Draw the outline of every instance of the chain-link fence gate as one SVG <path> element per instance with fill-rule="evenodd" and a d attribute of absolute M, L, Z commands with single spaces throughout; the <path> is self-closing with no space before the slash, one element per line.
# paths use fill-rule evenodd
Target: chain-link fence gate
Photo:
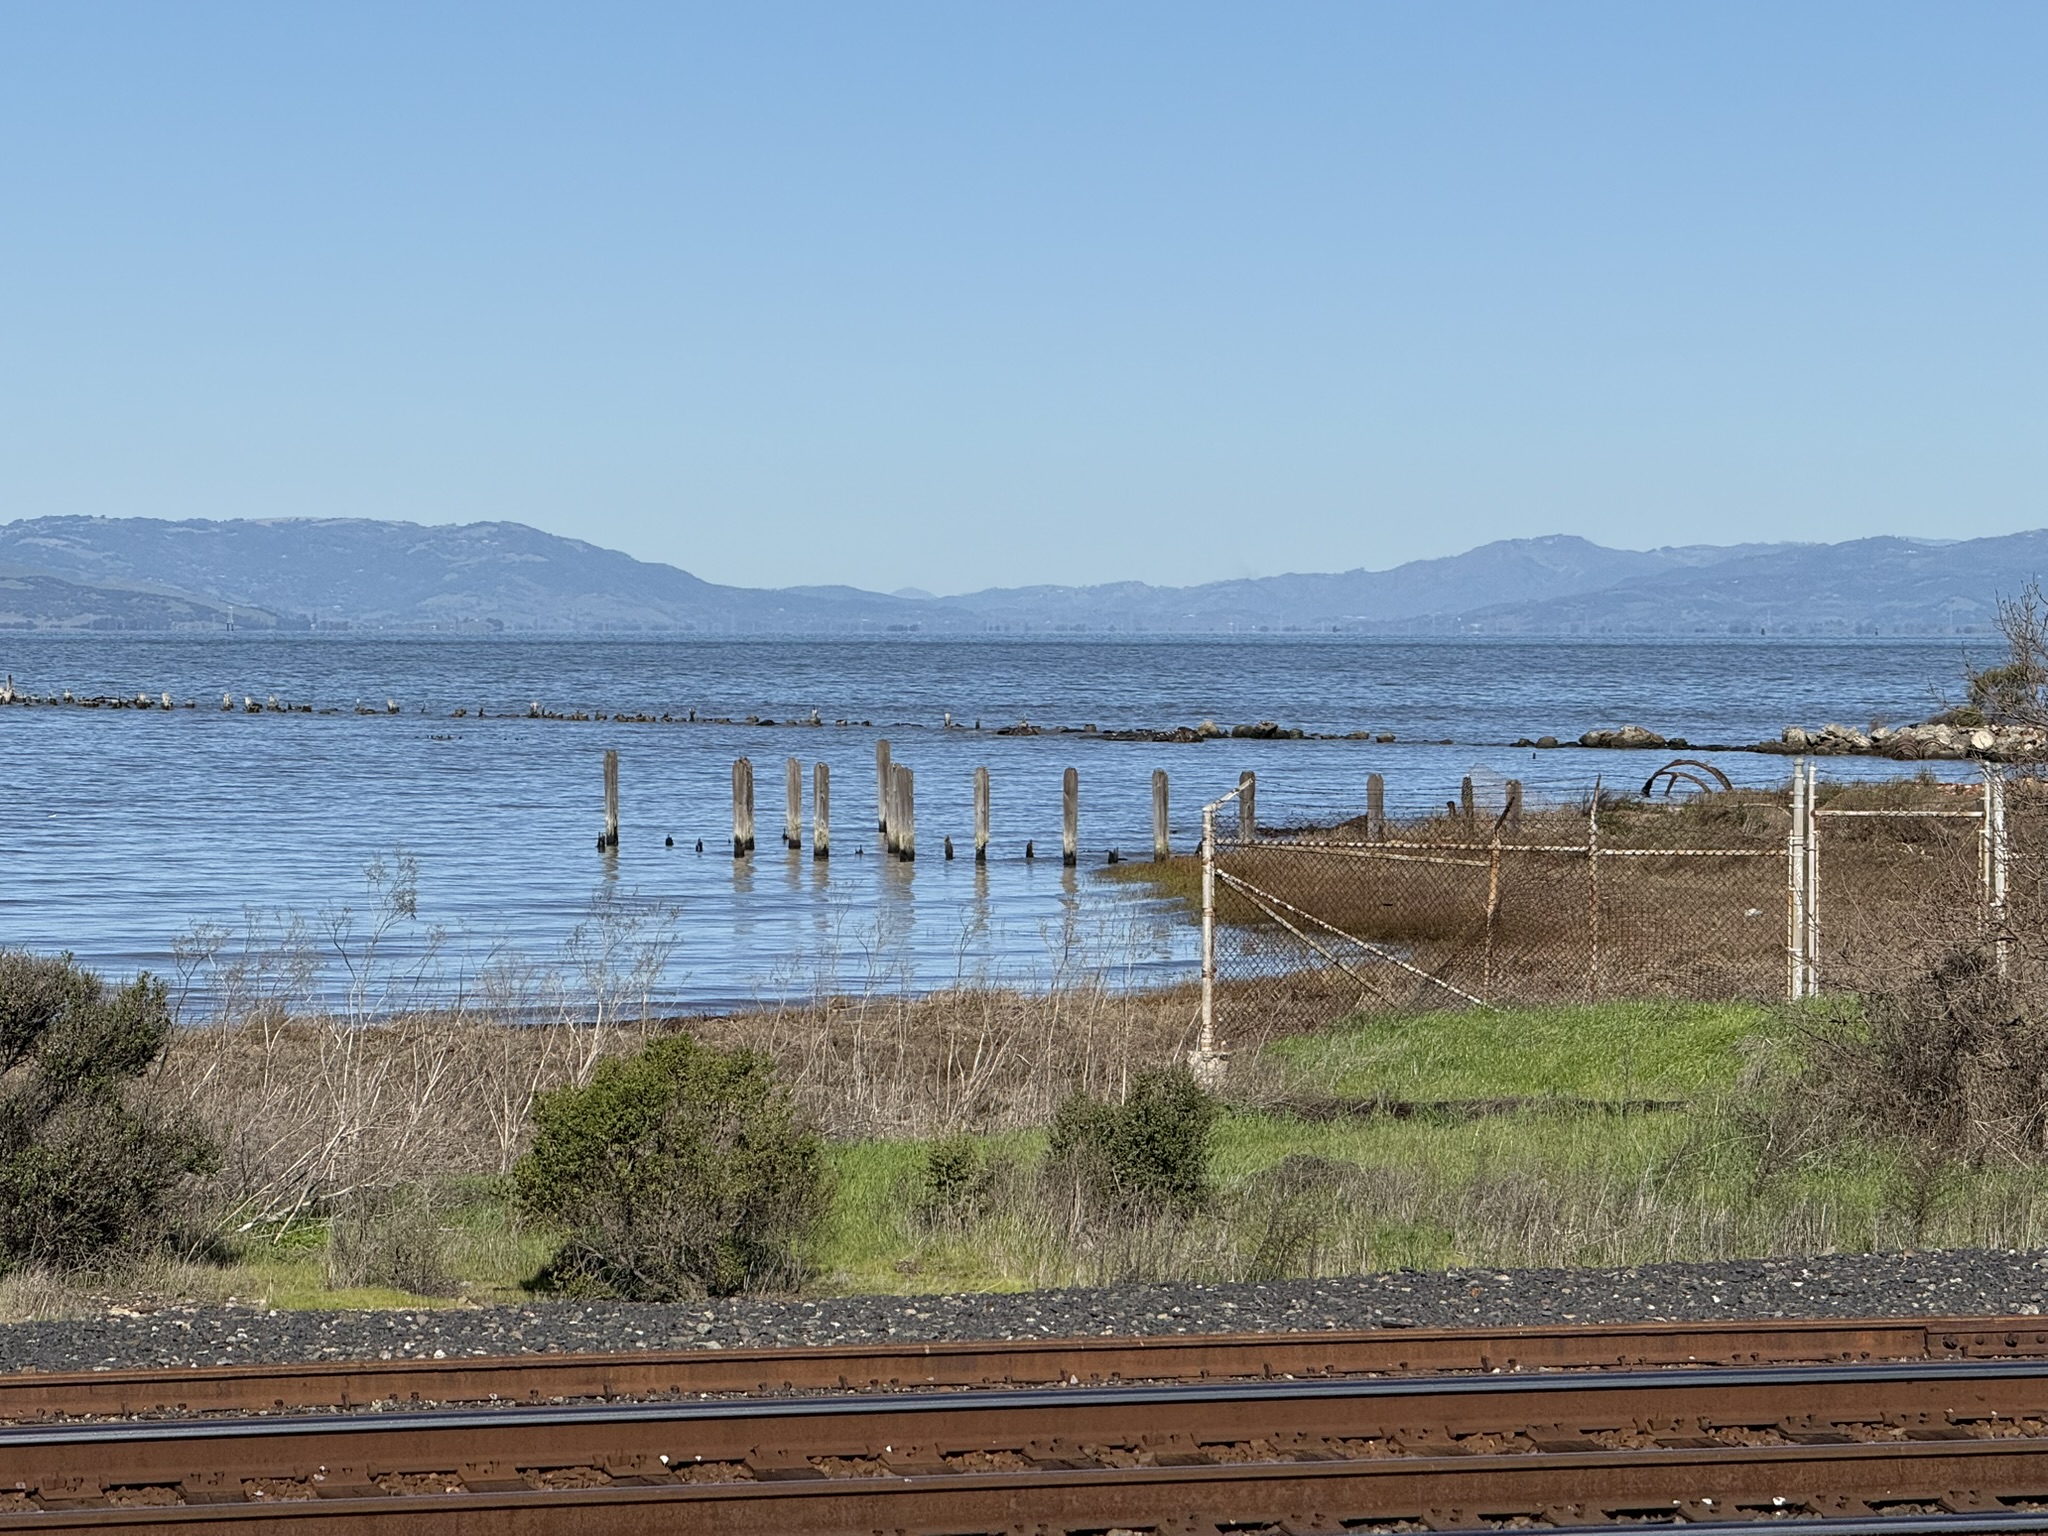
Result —
<path fill-rule="evenodd" d="M 2008 945 L 2008 889 L 2011 860 L 2005 775 L 1987 764 L 1981 784 L 1932 785 L 1918 780 L 1838 787 L 1824 800 L 1815 762 L 1801 759 L 1795 766 L 1789 797 L 1793 827 L 1788 853 L 1787 997 L 1815 997 L 1825 986 L 1856 989 L 1896 985 L 1948 947 L 1988 940 L 2002 960 Z"/>
<path fill-rule="evenodd" d="M 1204 1051 L 1214 1051 L 1217 1031 L 1308 1029 L 1357 1012 L 1658 998 L 1774 1000 L 1810 996 L 1822 985 L 1866 985 L 1953 932 L 1959 912 L 1980 924 L 2004 919 L 2003 781 L 1988 772 L 1983 785 L 1818 786 L 1812 763 L 1799 761 L 1789 791 L 1714 790 L 1686 800 L 1614 795 L 1596 784 L 1576 804 L 1525 807 L 1519 785 L 1505 781 L 1498 810 L 1477 805 L 1470 787 L 1440 815 L 1394 823 L 1374 808 L 1336 827 L 1284 834 L 1257 828 L 1253 779 L 1204 808 L 1201 858 Z M 1693 783 L 1714 771 L 1699 763 L 1679 774 Z"/>

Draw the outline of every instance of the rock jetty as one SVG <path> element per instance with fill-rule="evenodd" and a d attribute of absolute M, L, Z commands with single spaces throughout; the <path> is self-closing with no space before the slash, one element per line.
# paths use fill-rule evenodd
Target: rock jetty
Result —
<path fill-rule="evenodd" d="M 1666 736 L 1638 725 L 1587 731 L 1576 740 L 1580 748 L 1739 751 L 1785 755 L 1884 757 L 1903 761 L 1976 759 L 2011 762 L 2048 761 L 2048 729 L 2031 726 L 1976 724 L 1937 720 L 1896 727 L 1878 725 L 1867 731 L 1832 722 L 1816 729 L 1788 724 L 1777 740 L 1745 744 L 1694 743 L 1681 736 Z M 1517 746 L 1558 746 L 1556 738 L 1545 737 L 1538 741 L 1518 740 Z"/>
<path fill-rule="evenodd" d="M 2038 761 L 2048 756 L 2048 732 L 2038 727 L 1932 721 L 1894 728 L 1878 726 L 1867 732 L 1831 722 L 1817 730 L 1787 725 L 1778 742 L 1760 744 L 1756 750 L 1793 754 L 1881 756 L 1901 760 L 1955 760 L 1973 758 L 1994 761 Z"/>

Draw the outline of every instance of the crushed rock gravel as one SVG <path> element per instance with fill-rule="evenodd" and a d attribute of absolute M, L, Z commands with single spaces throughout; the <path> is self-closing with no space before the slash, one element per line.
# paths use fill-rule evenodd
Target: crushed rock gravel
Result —
<path fill-rule="evenodd" d="M 102 1315 L 0 1326 L 0 1370 L 67 1371 L 582 1351 L 603 1352 L 927 1340 L 1781 1318 L 2038 1315 L 2048 1303 L 2048 1252 L 1948 1250 L 1577 1270 L 1403 1272 L 1317 1280 L 1202 1285 L 1152 1284 L 1016 1293 L 734 1299 L 670 1304 L 577 1302 L 364 1311 L 276 1311 L 253 1305 L 167 1305 L 152 1311 L 117 1305 Z"/>

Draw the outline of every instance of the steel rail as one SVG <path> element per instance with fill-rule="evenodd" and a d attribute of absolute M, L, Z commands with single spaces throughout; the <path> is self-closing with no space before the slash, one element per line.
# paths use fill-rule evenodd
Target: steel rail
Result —
<path fill-rule="evenodd" d="M 0 1517 L 0 1530 L 78 1532 L 230 1522 L 244 1536 L 308 1532 L 416 1536 L 610 1536 L 651 1531 L 730 1536 L 830 1536 L 853 1532 L 984 1533 L 1136 1530 L 1193 1534 L 1261 1526 L 1291 1536 L 1325 1536 L 1401 1522 L 1438 1529 L 1481 1529 L 1531 1518 L 1554 1530 L 1613 1530 L 1620 1521 L 1867 1533 L 1873 1536 L 1931 1529 L 2004 1531 L 2048 1528 L 2048 1439 L 1970 1443 L 1608 1452 L 1095 1469 L 1048 1466 L 1037 1471 L 801 1479 L 722 1485 L 677 1483 L 392 1497 L 350 1496 L 257 1504 L 65 1509 Z M 1786 1518 L 1802 1513 L 1835 1518 L 1825 1525 Z"/>
<path fill-rule="evenodd" d="M 601 1424 L 666 1424 L 757 1419 L 869 1418 L 986 1412 L 1076 1416 L 1081 1410 L 1109 1408 L 1123 1413 L 1164 1406 L 1319 1403 L 1334 1401 L 1427 1402 L 1468 1399 L 1565 1397 L 1593 1403 L 1654 1395 L 1684 1399 L 1686 1413 L 1698 1402 L 1720 1403 L 1760 1387 L 1781 1403 L 1797 1388 L 1914 1386 L 1946 1391 L 1953 1383 L 2048 1383 L 2048 1361 L 1960 1360 L 1816 1366 L 1723 1367 L 1689 1373 L 1669 1370 L 1208 1382 L 790 1397 L 605 1402 L 562 1406 L 408 1410 L 238 1418 L 123 1419 L 0 1427 L 0 1455 L 17 1448 L 427 1432 Z M 2031 1404 L 2048 1417 L 2048 1387 L 2030 1394 Z"/>
<path fill-rule="evenodd" d="M 1809 1502 L 1907 1500 L 1964 1513 L 1988 1496 L 2037 1499 L 2048 1527 L 2048 1360 L 1951 1360 L 1859 1365 L 1223 1382 L 802 1397 L 21 1426 L 0 1433 L 0 1473 L 36 1511 L 0 1517 L 0 1531 L 76 1506 L 93 1520 L 128 1521 L 111 1496 L 143 1489 L 183 1509 L 177 1518 L 265 1519 L 266 1494 L 291 1489 L 339 1519 L 339 1503 L 368 1500 L 377 1522 L 440 1521 L 462 1498 L 532 1492 L 550 1476 L 659 1487 L 679 1503 L 661 1517 L 665 1527 L 710 1498 L 755 1511 L 718 1513 L 717 1530 L 875 1528 L 845 1509 L 915 1491 L 947 1519 L 992 1517 L 981 1468 L 1032 1468 L 1026 1482 L 1002 1484 L 1038 1518 L 1086 1514 L 1085 1497 L 1157 1525 L 1162 1485 L 1209 1479 L 1224 1520 L 1262 1519 L 1281 1478 L 1296 1518 L 1338 1478 L 1348 1505 L 1376 1519 L 1437 1518 L 1405 1512 L 1428 1490 L 1427 1511 L 1542 1513 L 1593 1498 L 1601 1516 L 1717 1499 Z M 829 1500 L 815 1509 L 762 1516 L 757 1501 L 796 1483 Z M 393 1481 L 433 1492 L 391 1499 Z"/>
<path fill-rule="evenodd" d="M 322 1362 L 62 1373 L 0 1373 L 0 1420 L 161 1412 L 242 1412 L 399 1402 L 493 1402 L 637 1396 L 1218 1378 L 1977 1358 L 2048 1358 L 2048 1319 L 2037 1317 L 1940 1317 L 1924 1319 L 1792 1320 L 1468 1329 L 1380 1329 L 806 1346 L 777 1348 Z"/>

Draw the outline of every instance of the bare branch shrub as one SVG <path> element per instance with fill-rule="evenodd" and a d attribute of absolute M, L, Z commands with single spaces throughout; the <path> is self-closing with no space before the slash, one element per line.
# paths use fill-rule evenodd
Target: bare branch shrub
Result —
<path fill-rule="evenodd" d="M 1966 725 L 1994 725 L 2048 728 L 2048 601 L 2037 578 L 2028 580 L 2018 596 L 1998 599 L 1997 627 L 2008 648 L 2004 660 L 1992 666 L 1966 668 L 1967 702 L 1947 714 L 1952 723 Z"/>
<path fill-rule="evenodd" d="M 361 1193 L 348 1200 L 331 1223 L 326 1254 L 327 1282 L 331 1288 L 380 1287 L 426 1296 L 451 1296 L 461 1289 L 452 1264 L 451 1246 L 434 1185 L 418 1184 Z"/>

